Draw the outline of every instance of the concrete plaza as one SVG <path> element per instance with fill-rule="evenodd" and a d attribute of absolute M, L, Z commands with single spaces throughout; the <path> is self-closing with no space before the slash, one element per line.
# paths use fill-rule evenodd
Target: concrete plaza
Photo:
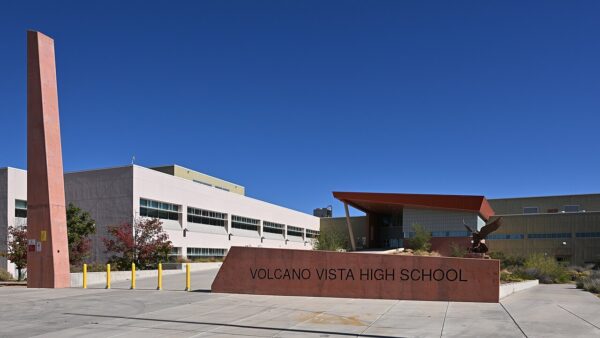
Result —
<path fill-rule="evenodd" d="M 0 287 L 0 337 L 27 337 L 34 336 L 57 337 L 206 337 L 258 336 L 267 337 L 477 337 L 600 337 L 600 299 L 589 293 L 578 290 L 571 285 L 542 285 L 507 297 L 499 304 L 485 303 L 435 302 L 295 297 L 213 294 L 208 291 L 217 270 L 193 273 L 192 286 L 195 292 L 184 292 L 184 274 L 165 276 L 163 291 L 155 291 L 156 281 L 152 279 L 138 280 L 137 290 L 128 290 L 129 282 L 113 282 L 113 289 L 106 290 L 99 286 L 82 289 L 75 288 L 53 290 L 16 287 Z"/>

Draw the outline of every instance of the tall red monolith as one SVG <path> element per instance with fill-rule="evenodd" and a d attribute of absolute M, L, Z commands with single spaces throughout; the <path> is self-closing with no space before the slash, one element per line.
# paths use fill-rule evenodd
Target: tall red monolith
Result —
<path fill-rule="evenodd" d="M 70 286 L 70 279 L 64 184 L 56 76 L 54 46 L 54 40 L 37 31 L 27 31 L 27 188 L 28 210 L 27 225 L 28 241 L 27 286 L 31 288 L 62 288 Z"/>

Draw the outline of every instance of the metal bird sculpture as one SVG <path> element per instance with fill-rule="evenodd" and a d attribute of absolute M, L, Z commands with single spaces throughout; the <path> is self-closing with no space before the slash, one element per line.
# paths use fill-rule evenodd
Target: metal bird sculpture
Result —
<path fill-rule="evenodd" d="M 485 242 L 486 237 L 491 233 L 497 230 L 501 226 L 502 222 L 502 217 L 499 217 L 494 220 L 488 223 L 484 226 L 479 231 L 471 229 L 463 220 L 463 224 L 472 235 L 472 246 L 469 250 L 469 252 L 476 253 L 481 253 L 483 254 L 488 252 L 488 248 Z"/>

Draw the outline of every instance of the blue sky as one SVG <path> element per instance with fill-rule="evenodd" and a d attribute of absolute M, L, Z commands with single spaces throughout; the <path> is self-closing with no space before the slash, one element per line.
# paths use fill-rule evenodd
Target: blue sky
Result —
<path fill-rule="evenodd" d="M 179 1 L 16 2 L 2 3 L 0 12 L 0 166 L 26 168 L 26 29 L 37 29 L 54 38 L 56 44 L 64 165 L 67 171 L 126 165 L 135 154 L 137 164 L 148 166 L 175 163 L 245 185 L 250 196 L 306 212 L 333 203 L 335 215 L 341 215 L 344 209 L 332 199 L 331 190 L 352 191 L 471 194 L 501 197 L 599 192 L 600 151 L 600 2 L 592 1 Z"/>

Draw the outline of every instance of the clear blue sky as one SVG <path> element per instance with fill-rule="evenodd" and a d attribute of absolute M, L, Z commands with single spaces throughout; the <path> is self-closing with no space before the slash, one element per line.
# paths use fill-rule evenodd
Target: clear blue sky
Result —
<path fill-rule="evenodd" d="M 3 2 L 0 14 L 0 166 L 26 167 L 26 29 L 37 29 L 54 38 L 56 44 L 64 165 L 66 171 L 126 165 L 135 154 L 137 164 L 148 166 L 175 163 L 245 185 L 250 196 L 306 212 L 332 203 L 337 216 L 344 212 L 331 196 L 332 190 L 353 191 L 472 194 L 500 197 L 600 192 L 600 2 L 596 1 L 203 1 L 101 1 Z"/>

